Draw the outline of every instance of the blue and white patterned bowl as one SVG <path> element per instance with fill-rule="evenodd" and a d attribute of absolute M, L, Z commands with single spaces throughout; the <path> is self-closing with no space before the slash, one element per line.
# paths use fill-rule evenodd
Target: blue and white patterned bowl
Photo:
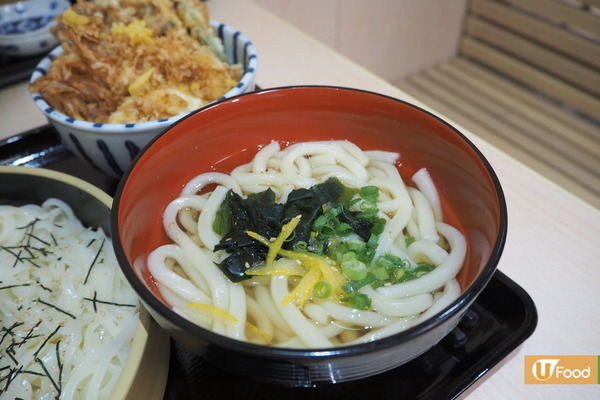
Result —
<path fill-rule="evenodd" d="M 29 0 L 10 3 L 0 6 L 0 53 L 13 56 L 30 56 L 50 51 L 58 42 L 50 31 L 56 17 L 64 12 L 71 4 L 66 0 Z"/>
<path fill-rule="evenodd" d="M 49 122 L 55 129 L 68 148 L 81 158 L 106 175 L 117 178 L 121 177 L 137 154 L 150 140 L 188 113 L 181 114 L 170 118 L 155 121 L 126 124 L 102 124 L 79 120 L 67 116 L 53 109 L 42 97 L 39 93 L 30 93 L 36 105 L 46 116 Z M 257 63 L 257 52 L 250 40 L 237 30 L 227 25 L 215 22 L 210 22 L 216 29 L 218 36 L 222 39 L 228 60 L 231 64 L 238 63 L 242 64 L 244 72 L 239 83 L 221 98 L 229 98 L 255 89 L 255 78 Z M 31 76 L 30 84 L 48 72 L 53 60 L 59 56 L 64 49 L 58 46 L 42 59 Z"/>

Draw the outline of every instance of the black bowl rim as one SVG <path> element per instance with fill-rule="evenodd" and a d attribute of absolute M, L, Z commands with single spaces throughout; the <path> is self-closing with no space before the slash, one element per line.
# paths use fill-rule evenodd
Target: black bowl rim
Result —
<path fill-rule="evenodd" d="M 113 199 L 110 195 L 93 184 L 73 175 L 63 172 L 47 168 L 36 168 L 23 166 L 9 165 L 0 165 L 0 178 L 3 175 L 34 176 L 52 181 L 56 181 L 73 187 L 84 192 L 91 197 L 96 199 L 110 209 L 113 203 Z"/>
<path fill-rule="evenodd" d="M 142 300 L 153 310 L 182 330 L 192 332 L 210 344 L 255 356 L 290 361 L 299 361 L 316 358 L 354 356 L 376 350 L 381 351 L 419 337 L 441 324 L 454 314 L 467 309 L 486 286 L 495 272 L 506 242 L 508 227 L 508 215 L 505 197 L 498 177 L 488 160 L 472 141 L 451 124 L 427 110 L 410 102 L 387 95 L 363 89 L 341 86 L 319 85 L 292 85 L 263 89 L 238 95 L 209 104 L 189 114 L 165 129 L 144 146 L 136 156 L 118 184 L 113 200 L 113 209 L 111 215 L 111 220 L 113 235 L 113 244 L 121 269 Z M 500 212 L 499 232 L 488 261 L 471 286 L 452 303 L 430 318 L 410 328 L 390 336 L 366 343 L 328 348 L 311 349 L 279 348 L 249 343 L 221 335 L 201 327 L 174 312 L 151 293 L 139 279 L 124 254 L 118 229 L 119 209 L 122 193 L 130 175 L 140 159 L 154 143 L 176 125 L 200 112 L 219 106 L 222 102 L 231 102 L 240 97 L 254 96 L 260 93 L 304 89 L 316 89 L 357 92 L 397 102 L 421 112 L 445 125 L 463 140 L 474 152 L 483 164 L 492 181 L 497 194 L 498 207 Z"/>

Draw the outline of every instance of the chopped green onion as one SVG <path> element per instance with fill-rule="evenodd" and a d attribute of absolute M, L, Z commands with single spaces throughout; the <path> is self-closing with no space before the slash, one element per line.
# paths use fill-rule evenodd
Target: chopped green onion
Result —
<path fill-rule="evenodd" d="M 372 230 L 371 230 L 373 234 L 380 235 L 384 230 L 384 224 L 380 222 L 375 222 L 377 223 L 374 223 Z"/>
<path fill-rule="evenodd" d="M 402 278 L 405 275 L 406 271 L 405 269 L 398 269 L 396 272 L 396 280 L 398 280 Z"/>
<path fill-rule="evenodd" d="M 319 234 L 324 236 L 327 237 L 333 236 L 333 235 L 335 232 L 335 228 L 330 225 L 326 224 L 322 226 L 321 227 L 318 232 L 319 232 Z"/>
<path fill-rule="evenodd" d="M 335 217 L 343 212 L 344 206 L 341 204 L 334 207 L 329 208 L 325 213 L 327 215 L 333 217 Z"/>
<path fill-rule="evenodd" d="M 398 268 L 404 268 L 408 266 L 407 261 L 397 256 L 387 254 L 378 257 L 374 262 L 376 266 L 384 267 L 390 274 Z"/>
<path fill-rule="evenodd" d="M 354 281 L 350 280 L 345 283 L 341 286 L 343 291 L 349 294 L 355 292 L 362 287 L 379 281 L 379 279 L 374 273 L 368 272 L 366 278 L 360 281 Z"/>
<path fill-rule="evenodd" d="M 367 243 L 367 247 L 373 248 L 377 247 L 379 236 L 380 235 L 375 234 L 371 234 L 371 235 Z"/>
<path fill-rule="evenodd" d="M 360 210 L 366 213 L 376 212 L 378 211 L 378 207 L 376 203 L 374 202 L 369 202 L 365 201 L 360 204 Z"/>
<path fill-rule="evenodd" d="M 371 268 L 370 273 L 374 274 L 379 279 L 385 281 L 389 280 L 390 278 L 391 273 L 384 267 L 378 267 L 374 268 Z"/>
<path fill-rule="evenodd" d="M 377 209 L 373 209 L 375 210 L 369 210 L 360 212 L 356 217 L 365 221 L 371 221 L 377 218 Z"/>
<path fill-rule="evenodd" d="M 349 208 L 355 204 L 361 201 L 359 198 L 355 198 L 343 204 L 340 205 L 344 207 L 346 208 Z"/>
<path fill-rule="evenodd" d="M 365 186 L 360 189 L 360 196 L 365 200 L 374 203 L 376 202 L 379 195 L 379 188 L 376 186 L 371 186 L 373 185 L 369 186 Z"/>
<path fill-rule="evenodd" d="M 313 223 L 312 228 L 313 231 L 320 231 L 321 227 L 325 226 L 325 225 L 327 222 L 328 217 L 324 215 L 320 215 Z"/>
<path fill-rule="evenodd" d="M 335 229 L 336 233 L 341 236 L 347 236 L 353 233 L 354 231 L 351 225 L 350 225 L 346 223 L 340 223 Z"/>
<path fill-rule="evenodd" d="M 375 248 L 373 247 L 365 247 L 363 251 L 359 253 L 357 253 L 357 259 L 367 264 L 370 264 L 375 254 Z"/>
<path fill-rule="evenodd" d="M 331 294 L 332 290 L 331 291 L 331 286 L 328 282 L 324 281 L 319 281 L 314 285 L 313 290 L 313 296 L 317 298 L 322 299 L 328 298 Z"/>
<path fill-rule="evenodd" d="M 366 310 L 370 308 L 371 304 L 371 299 L 367 295 L 360 293 L 353 293 L 341 299 L 340 301 L 345 304 L 352 308 L 362 310 Z"/>
<path fill-rule="evenodd" d="M 404 270 L 405 273 L 401 275 L 399 273 L 396 277 L 394 283 L 404 282 L 416 279 L 428 273 L 434 269 L 433 265 L 426 263 L 422 262 L 417 264 L 419 265 L 413 268 Z"/>
<path fill-rule="evenodd" d="M 339 225 L 340 223 L 339 219 L 335 216 L 329 216 L 328 220 L 327 221 L 327 225 L 332 226 L 330 227 L 335 227 Z"/>
<path fill-rule="evenodd" d="M 296 231 L 294 231 L 296 230 L 292 231 L 290 235 L 283 241 L 285 242 L 292 242 L 294 239 L 296 235 Z"/>
<path fill-rule="evenodd" d="M 351 251 L 357 253 L 363 251 L 366 247 L 365 243 L 361 241 L 357 240 L 350 240 L 352 241 L 348 241 L 344 242 L 344 247 L 345 247 L 344 251 Z"/>
<path fill-rule="evenodd" d="M 308 243 L 305 241 L 299 241 L 295 243 L 293 247 L 293 250 L 299 252 L 307 252 L 308 250 Z"/>
<path fill-rule="evenodd" d="M 365 279 L 367 275 L 368 271 L 366 264 L 354 258 L 355 259 L 347 259 L 341 262 L 341 266 L 342 272 L 347 278 L 351 280 L 358 281 Z M 353 252 L 348 254 L 354 254 Z"/>
<path fill-rule="evenodd" d="M 309 248 L 311 252 L 317 254 L 322 255 L 324 251 L 325 246 L 324 242 L 320 239 L 316 239 L 312 241 L 311 242 Z"/>
<path fill-rule="evenodd" d="M 414 270 L 419 270 L 416 272 L 420 272 L 424 271 L 425 273 L 429 272 L 434 269 L 434 265 L 431 264 L 426 262 L 419 262 L 418 265 Z"/>

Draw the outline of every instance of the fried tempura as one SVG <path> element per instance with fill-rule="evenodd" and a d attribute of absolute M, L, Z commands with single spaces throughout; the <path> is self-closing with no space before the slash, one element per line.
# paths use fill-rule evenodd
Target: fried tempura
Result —
<path fill-rule="evenodd" d="M 79 0 L 76 4 L 60 16 L 53 33 L 60 40 L 63 52 L 52 64 L 51 70 L 32 84 L 31 91 L 39 93 L 55 109 L 73 118 L 100 123 L 128 123 L 157 120 L 190 111 L 219 98 L 238 83 L 243 70 L 240 65 L 230 66 L 225 60 L 222 44 L 210 26 L 207 7 L 201 0 L 98 0 L 92 1 Z"/>

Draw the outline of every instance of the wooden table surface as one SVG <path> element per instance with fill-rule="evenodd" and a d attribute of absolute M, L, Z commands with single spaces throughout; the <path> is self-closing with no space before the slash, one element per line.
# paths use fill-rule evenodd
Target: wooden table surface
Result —
<path fill-rule="evenodd" d="M 600 355 L 600 267 L 596 266 L 600 257 L 600 212 L 492 146 L 460 126 L 445 118 L 468 136 L 480 149 L 496 171 L 505 192 L 509 216 L 508 240 L 498 268 L 527 291 L 535 303 L 540 318 L 534 334 L 460 397 L 466 399 L 600 399 L 600 385 L 524 385 L 524 355 Z M 381 93 L 414 103 L 435 113 L 432 109 L 301 32 L 287 23 L 247 0 L 219 0 L 208 2 L 212 18 L 236 27 L 252 40 L 259 53 L 257 81 L 262 88 L 303 84 L 321 84 L 360 88 Z M 44 116 L 35 108 L 29 96 L 26 82 L 0 89 L 0 139 L 46 123 Z"/>

